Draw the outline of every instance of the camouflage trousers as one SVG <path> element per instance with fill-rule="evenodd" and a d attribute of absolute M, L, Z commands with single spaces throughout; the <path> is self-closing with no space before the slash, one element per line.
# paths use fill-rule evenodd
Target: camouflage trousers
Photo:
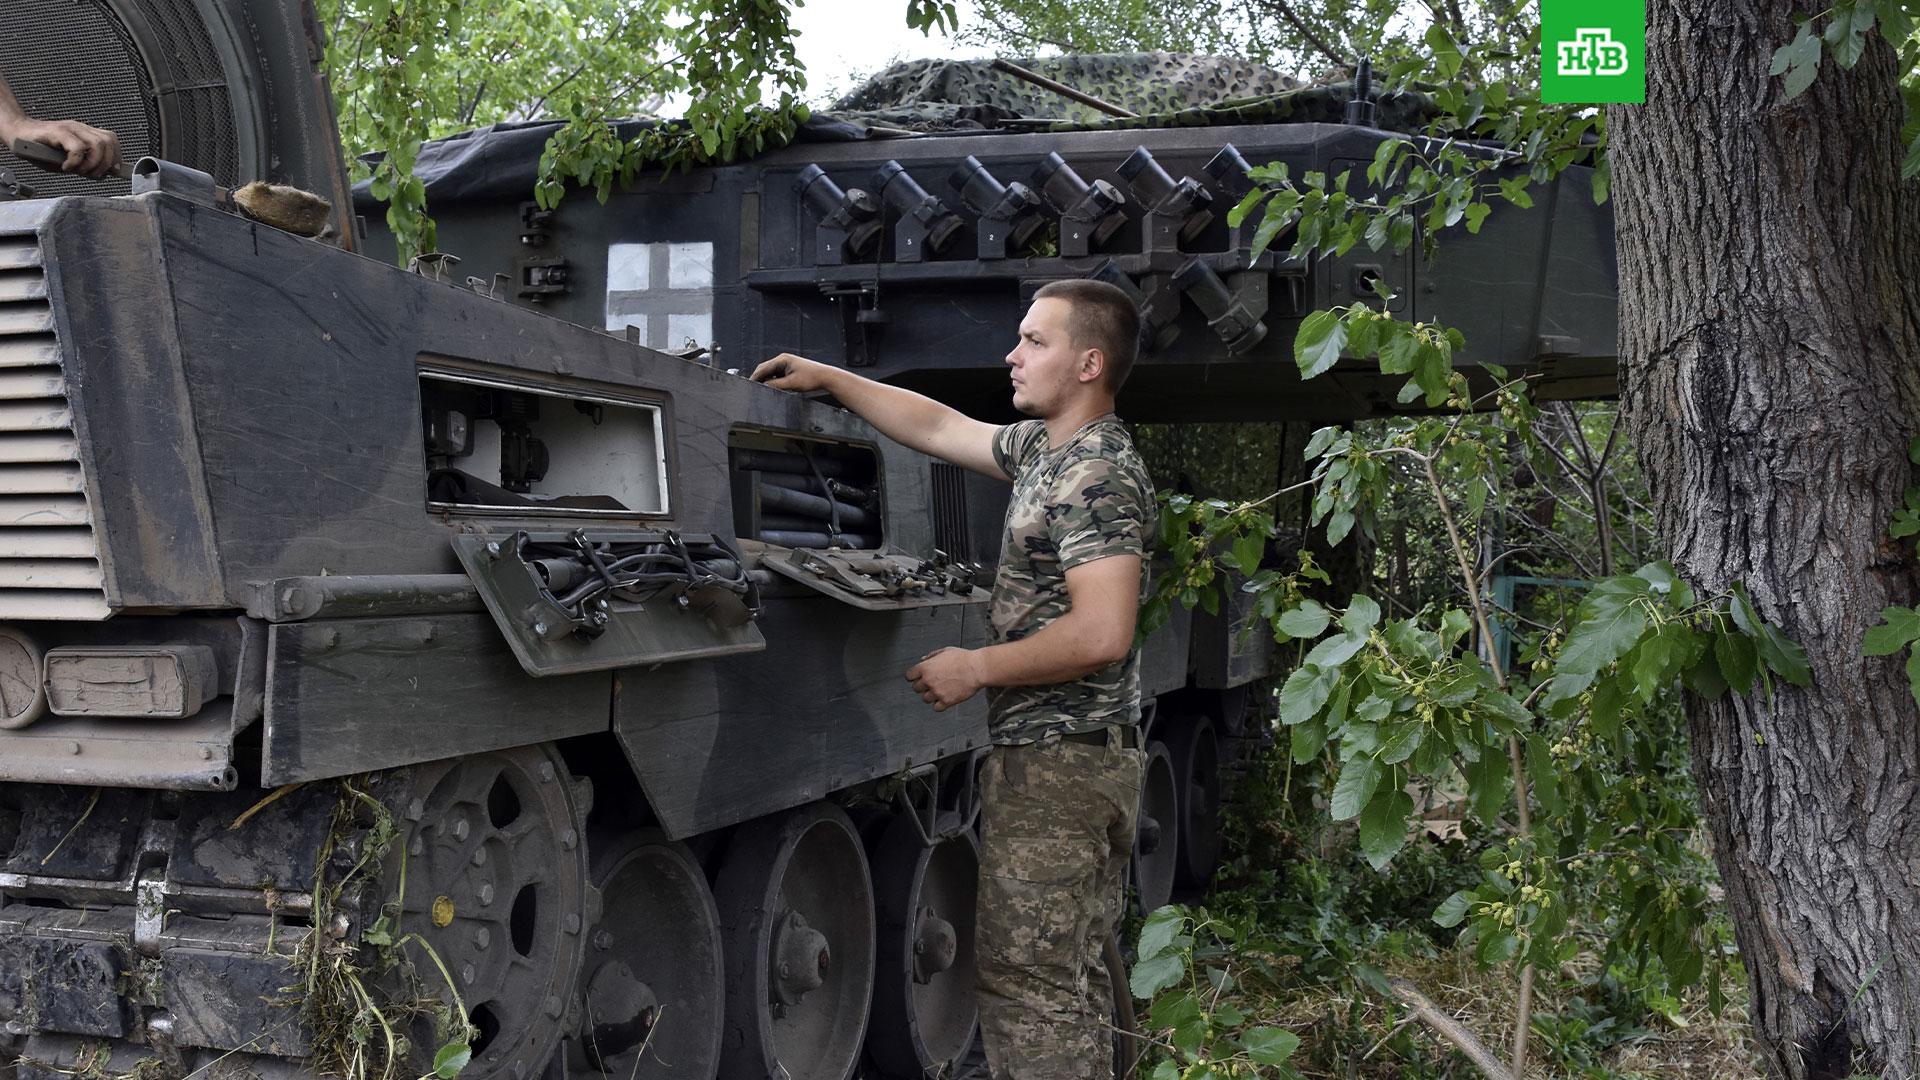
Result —
<path fill-rule="evenodd" d="M 1113 993 L 1101 948 L 1118 921 L 1128 861 L 1132 848 L 1143 769 L 1142 752 L 1124 747 L 1115 732 L 1105 745 L 1051 739 L 1027 746 L 995 746 L 982 769 L 982 832 L 976 939 L 980 1020 L 992 1080 L 1111 1080 Z"/>

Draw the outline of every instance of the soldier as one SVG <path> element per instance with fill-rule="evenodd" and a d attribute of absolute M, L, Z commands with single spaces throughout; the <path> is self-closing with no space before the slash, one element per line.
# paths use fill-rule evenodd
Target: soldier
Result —
<path fill-rule="evenodd" d="M 118 137 L 112 132 L 73 120 L 38 121 L 25 113 L 0 72 L 0 147 L 17 138 L 38 141 L 66 151 L 68 156 L 61 166 L 62 170 L 97 178 L 111 170 L 119 161 Z"/>
<path fill-rule="evenodd" d="M 1101 947 L 1118 920 L 1143 771 L 1135 625 L 1146 584 L 1144 557 L 1153 509 L 1150 482 L 1113 405 L 1135 357 L 1141 320 L 1129 296 L 1111 284 L 1075 279 L 1050 283 L 1038 291 L 1008 357 L 1015 408 L 1036 418 L 1000 427 L 980 422 L 918 394 L 785 353 L 760 365 L 752 377 L 780 389 L 828 392 L 888 436 L 913 449 L 1014 484 L 991 602 L 991 645 L 978 649 L 947 647 L 922 658 L 905 676 L 926 701 L 942 711 L 986 689 L 992 747 L 982 773 L 982 841 L 976 942 L 981 1019 L 989 1066 L 995 1080 L 1074 1080 L 1110 1077 L 1112 992 Z"/>

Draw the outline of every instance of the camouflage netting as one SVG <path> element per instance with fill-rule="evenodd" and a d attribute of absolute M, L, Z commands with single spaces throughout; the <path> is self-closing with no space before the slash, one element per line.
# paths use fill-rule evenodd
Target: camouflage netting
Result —
<path fill-rule="evenodd" d="M 1125 109 L 1142 114 L 1167 113 L 1242 98 L 1271 96 L 1295 88 L 1300 84 L 1266 66 L 1241 58 L 1157 53 L 1084 55 L 1014 60 L 1016 64 Z M 927 104 L 991 106 L 1016 116 L 1095 124 L 1112 118 L 1107 114 L 992 67 L 988 61 L 935 60 L 897 63 L 830 107 L 827 112 L 856 115 L 898 112 L 910 117 Z"/>
<path fill-rule="evenodd" d="M 874 124 L 922 131 L 1005 127 L 1046 131 L 1299 122 L 1342 123 L 1351 83 L 1306 86 L 1262 64 L 1239 58 L 1156 53 L 1067 56 L 1016 60 L 1021 66 L 1140 115 L 1134 118 L 1117 118 L 995 68 L 987 61 L 918 60 L 894 65 L 825 110 L 826 115 L 862 126 Z M 1381 127 L 1418 131 L 1434 113 L 1431 101 L 1420 93 L 1375 94 Z"/>

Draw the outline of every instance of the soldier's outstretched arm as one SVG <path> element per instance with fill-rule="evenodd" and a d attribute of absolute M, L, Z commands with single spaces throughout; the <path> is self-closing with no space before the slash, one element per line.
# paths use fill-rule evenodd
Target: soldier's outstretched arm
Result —
<path fill-rule="evenodd" d="M 66 151 L 67 156 L 61 167 L 65 171 L 96 177 L 103 175 L 119 162 L 118 137 L 112 132 L 73 120 L 37 120 L 26 114 L 5 80 L 4 73 L 0 73 L 0 146 L 14 139 L 27 139 L 47 144 Z"/>
<path fill-rule="evenodd" d="M 778 389 L 800 392 L 825 391 L 890 438 L 908 447 L 978 473 L 1003 480 L 1010 479 L 995 461 L 993 446 L 1000 426 L 979 421 L 921 394 L 868 379 L 855 373 L 785 353 L 758 365 L 751 378 Z"/>

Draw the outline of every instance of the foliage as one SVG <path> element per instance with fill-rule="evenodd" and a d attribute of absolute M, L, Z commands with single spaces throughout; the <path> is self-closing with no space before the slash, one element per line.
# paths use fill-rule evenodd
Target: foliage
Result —
<path fill-rule="evenodd" d="M 1181 908 L 1169 905 L 1149 915 L 1138 938 L 1138 956 L 1129 978 L 1134 996 L 1152 1001 L 1146 1020 L 1149 1029 L 1166 1032 L 1170 1053 L 1147 1075 L 1153 1080 L 1191 1080 L 1242 1074 L 1251 1066 L 1267 1066 L 1260 1074 L 1291 1079 L 1300 1074 L 1287 1063 L 1301 1043 L 1297 1035 L 1281 1027 L 1251 1023 L 1247 1013 L 1222 1000 L 1246 974 L 1251 964 L 1235 950 L 1238 934 L 1232 926 L 1203 916 L 1195 918 Z"/>
<path fill-rule="evenodd" d="M 1482 882 L 1455 894 L 1434 915 L 1443 927 L 1467 923 L 1466 941 L 1484 962 L 1556 963 L 1570 955 L 1568 893 L 1582 888 L 1592 900 L 1627 899 L 1613 913 L 1623 947 L 1641 945 L 1660 956 L 1678 986 L 1702 974 L 1700 931 L 1710 915 L 1705 888 L 1676 886 L 1675 865 L 1697 859 L 1684 842 L 1694 823 L 1690 806 L 1645 795 L 1676 732 L 1651 740 L 1639 728 L 1677 680 L 1702 697 L 1769 687 L 1774 676 L 1803 684 L 1809 676 L 1800 650 L 1758 619 L 1740 589 L 1702 600 L 1663 563 L 1602 580 L 1581 601 L 1569 631 L 1539 651 L 1534 683 L 1511 686 L 1500 666 L 1462 648 L 1469 632 L 1487 630 L 1479 596 L 1485 582 L 1467 570 L 1451 503 L 1435 465 L 1484 474 L 1491 460 L 1475 428 L 1500 422 L 1463 414 L 1414 421 L 1375 445 L 1329 427 L 1306 447 L 1316 466 L 1315 520 L 1325 520 L 1330 539 L 1356 526 L 1370 530 L 1371 504 L 1382 494 L 1385 458 L 1415 460 L 1453 536 L 1470 603 L 1391 621 L 1363 594 L 1334 610 L 1303 594 L 1312 563 L 1286 576 L 1258 566 L 1266 524 L 1243 507 L 1170 497 L 1162 517 L 1177 569 L 1163 579 L 1159 595 L 1205 598 L 1219 580 L 1216 559 L 1238 569 L 1277 642 L 1296 642 L 1302 656 L 1280 693 L 1279 707 L 1296 763 L 1327 756 L 1336 776 L 1328 806 L 1334 820 L 1358 820 L 1360 849 L 1380 868 L 1406 844 L 1415 786 L 1462 788 L 1476 817 L 1491 830 L 1503 830 L 1502 814 L 1516 794 L 1530 824 L 1482 856 Z M 1509 383 L 1496 392 L 1509 419 L 1529 415 Z M 1464 508 L 1473 517 L 1485 512 L 1487 485 L 1481 482 Z M 1608 881 L 1571 880 L 1591 868 Z"/>
<path fill-rule="evenodd" d="M 467 1021 L 468 1011 L 445 963 L 418 933 L 399 933 L 399 914 L 405 902 L 406 854 L 399 855 L 398 894 L 354 943 L 322 930 L 333 924 L 336 911 L 357 906 L 360 894 L 379 885 L 401 831 L 390 809 L 366 792 L 365 777 L 339 780 L 340 797 L 316 863 L 311 931 L 301 937 L 290 962 L 303 981 L 289 989 L 301 1004 L 301 1020 L 313 1038 L 312 1064 L 321 1072 L 354 1080 L 392 1080 L 407 1075 L 415 1035 L 429 1034 L 437 1045 L 429 1078 L 453 1080 L 471 1059 L 471 1045 L 479 1032 Z M 432 961 L 451 1002 L 425 990 L 407 950 L 411 946 Z M 337 877 L 329 877 L 336 850 L 353 854 Z"/>
<path fill-rule="evenodd" d="M 1354 191 L 1351 169 L 1331 177 L 1309 170 L 1295 182 L 1285 162 L 1256 167 L 1248 174 L 1258 184 L 1229 212 L 1228 223 L 1237 226 L 1261 212 L 1251 245 L 1254 259 L 1284 237 L 1291 236 L 1290 258 L 1316 253 L 1340 255 L 1364 241 L 1370 251 L 1403 251 L 1419 236 L 1430 259 L 1443 231 L 1463 222 L 1469 233 L 1477 233 L 1498 199 L 1523 210 L 1533 206 L 1529 185 L 1548 182 L 1574 164 L 1594 163 L 1592 196 L 1603 203 L 1610 192 L 1600 116 L 1578 106 L 1548 105 L 1521 95 L 1503 81 L 1469 88 L 1451 80 L 1432 92 L 1442 112 L 1426 138 L 1382 140 L 1365 172 L 1366 191 Z M 1315 363 L 1297 354 L 1304 376 L 1320 373 L 1340 354 L 1340 343 L 1327 336 L 1333 327 L 1316 311 L 1321 321 L 1305 346 Z M 1501 151 L 1461 143 L 1455 136 L 1493 140 L 1514 149 Z M 1396 366 L 1408 358 L 1394 356 Z"/>
<path fill-rule="evenodd" d="M 1916 17 L 1920 15 L 1920 4 L 1910 0 L 1837 0 L 1831 6 L 1810 16 L 1796 16 L 1797 29 L 1793 38 L 1773 53 L 1769 74 L 1781 77 L 1787 99 L 1797 98 L 1813 85 L 1823 59 L 1830 59 L 1842 70 L 1853 68 L 1866 53 L 1871 37 L 1876 31 L 1897 51 L 1908 115 L 1902 138 L 1908 147 L 1902 163 L 1902 177 L 1910 179 L 1920 174 L 1920 108 L 1915 108 L 1920 95 L 1920 41 L 1915 38 Z"/>
<path fill-rule="evenodd" d="M 370 178 L 372 194 L 388 203 L 387 219 L 403 260 L 434 248 L 435 232 L 414 167 L 423 141 L 475 126 L 509 120 L 555 118 L 564 121 L 543 152 L 535 197 L 545 206 L 557 205 L 569 182 L 590 188 L 604 201 L 616 183 L 631 184 L 645 167 L 679 168 L 784 144 L 807 114 L 798 97 L 806 78 L 794 54 L 789 17 L 792 0 L 491 0 L 478 6 L 449 0 L 318 0 L 320 17 L 332 30 L 327 58 L 343 139 L 359 178 Z M 695 92 L 683 121 L 654 123 L 624 142 L 607 125 L 607 118 L 656 109 L 670 94 Z M 925 30 L 954 25 L 954 8 L 934 0 L 909 0 L 908 19 Z"/>
<path fill-rule="evenodd" d="M 1908 650 L 1905 670 L 1915 702 L 1920 705 L 1920 607 L 1889 606 L 1881 611 L 1881 623 L 1867 631 L 1862 648 L 1864 655 L 1872 657 L 1896 654 L 1903 650 Z M 1889 535 L 1896 539 L 1906 540 L 1920 534 L 1920 486 L 1908 486 L 1903 495 L 1903 506 L 1896 511 L 1888 529 Z M 1915 438 L 1908 445 L 1909 462 L 1920 466 L 1920 438 Z"/>
<path fill-rule="evenodd" d="M 1451 596 L 1392 619 L 1364 592 L 1337 607 L 1311 594 L 1313 563 L 1283 574 L 1264 557 L 1273 528 L 1260 500 L 1238 503 L 1168 496 L 1160 528 L 1174 567 L 1161 577 L 1156 600 L 1221 607 L 1212 595 L 1230 582 L 1251 596 L 1265 627 L 1298 658 L 1278 698 L 1292 761 L 1325 769 L 1329 817 L 1356 823 L 1358 850 L 1379 870 L 1406 847 L 1420 798 L 1457 791 L 1485 846 L 1477 854 L 1479 877 L 1438 903 L 1432 917 L 1481 963 L 1554 968 L 1581 951 L 1580 928 L 1606 927 L 1605 962 L 1660 979 L 1670 993 L 1707 978 L 1717 1002 L 1722 936 L 1707 886 L 1711 871 L 1690 842 L 1698 828 L 1676 723 L 1679 687 L 1706 699 L 1810 679 L 1804 654 L 1757 616 L 1742 589 L 1702 598 L 1660 561 L 1595 581 L 1573 608 L 1563 604 L 1529 643 L 1530 671 L 1515 679 L 1496 647 L 1487 563 L 1470 534 L 1510 508 L 1502 469 L 1514 455 L 1543 457 L 1534 428 L 1540 416 L 1523 382 L 1482 364 L 1489 381 L 1476 389 L 1453 362 L 1469 343 L 1453 328 L 1396 318 L 1386 288 L 1372 299 L 1307 315 L 1295 335 L 1295 360 L 1303 380 L 1355 362 L 1405 380 L 1398 401 L 1436 412 L 1363 430 L 1321 429 L 1306 444 L 1312 519 L 1333 545 L 1355 533 L 1375 540 L 1380 507 L 1409 480 L 1431 504 L 1455 578 Z M 1436 21 L 1426 40 L 1448 83 L 1435 95 L 1443 110 L 1426 137 L 1384 141 L 1358 188 L 1354 173 L 1290 175 L 1283 163 L 1254 168 L 1255 189 L 1229 215 L 1232 224 L 1258 219 L 1254 249 L 1288 245 L 1290 258 L 1309 260 L 1367 245 L 1402 252 L 1418 241 L 1429 256 L 1450 227 L 1477 232 L 1498 201 L 1525 210 L 1531 185 L 1552 181 L 1574 164 L 1595 163 L 1592 197 L 1607 198 L 1603 127 L 1592 110 L 1546 105 L 1490 74 L 1489 58 Z M 1473 135 L 1512 149 L 1462 145 L 1459 135 Z M 1560 1036 L 1582 1020 L 1556 1017 Z M 1197 1065 L 1196 1051 L 1175 1041 L 1175 1050 Z M 1137 991 L 1164 990 L 1152 976 Z"/>
<path fill-rule="evenodd" d="M 1116 0 L 1107 4 L 1069 6 L 1047 0 L 976 0 L 973 20 L 963 31 L 963 39 L 1018 55 L 1043 50 L 1071 54 L 1166 50 L 1179 52 L 1235 54 L 1262 61 L 1268 60 L 1266 41 L 1247 24 L 1245 10 L 1233 10 L 1229 5 L 1183 6 L 1156 0 Z"/>
<path fill-rule="evenodd" d="M 1504 0 L 1466 3 L 1418 0 L 1239 0 L 1222 3 L 1193 0 L 1124 0 L 1096 6 L 1063 4 L 1056 0 L 975 0 L 975 22 L 964 30 L 964 39 L 1011 52 L 1056 51 L 1068 53 L 1167 50 L 1244 56 L 1308 79 L 1330 73 L 1343 74 L 1362 56 L 1382 70 L 1426 55 L 1425 31 L 1431 25 L 1442 25 L 1451 38 L 1481 42 L 1506 73 L 1522 80 L 1537 69 L 1537 21 L 1526 4 Z"/>
<path fill-rule="evenodd" d="M 616 115 L 687 87 L 682 70 L 664 58 L 675 55 L 680 34 L 671 23 L 686 5 L 682 0 L 491 0 L 477 5 L 445 0 L 317 0 L 318 17 L 330 30 L 327 64 L 343 141 L 358 178 L 371 176 L 373 194 L 389 204 L 388 224 L 400 241 L 401 258 L 434 247 L 434 229 L 425 215 L 425 192 L 413 170 L 422 142 L 478 125 L 550 115 Z M 378 154 L 370 167 L 357 156 Z"/>
<path fill-rule="evenodd" d="M 1175 909 L 1186 920 L 1179 933 L 1194 938 L 1179 962 L 1146 965 L 1144 991 L 1172 977 L 1140 1012 L 1153 1040 L 1142 1076 L 1167 1059 L 1202 1076 L 1204 1065 L 1182 1057 L 1174 1041 L 1176 1022 L 1196 1023 L 1181 997 L 1192 997 L 1213 1036 L 1264 1026 L 1290 1031 L 1302 1041 L 1285 1066 L 1310 1077 L 1386 1078 L 1460 1075 L 1458 1060 L 1441 1041 L 1405 1025 L 1390 1004 L 1389 979 L 1409 976 L 1453 999 L 1444 1006 L 1458 1009 L 1464 987 L 1482 1030 L 1497 1022 L 1496 1002 L 1512 997 L 1511 975 L 1476 972 L 1449 948 L 1461 933 L 1427 917 L 1447 896 L 1480 880 L 1479 854 L 1502 845 L 1469 819 L 1466 835 L 1440 841 L 1423 829 L 1384 871 L 1376 871 L 1359 849 L 1354 825 L 1329 822 L 1323 807 L 1335 780 L 1322 759 L 1296 764 L 1282 745 L 1253 756 L 1227 804 L 1223 825 L 1224 861 L 1203 906 Z M 1554 1075 L 1618 1078 L 1610 1068 L 1643 1039 L 1666 1036 L 1700 1010 L 1700 995 L 1683 1002 L 1667 992 L 1663 962 L 1651 955 L 1644 970 L 1604 957 L 1614 925 L 1586 922 L 1574 933 L 1583 950 L 1572 964 L 1542 972 L 1542 1009 L 1532 1025 Z M 1694 802 L 1677 733 L 1682 718 L 1672 696 L 1652 724 L 1671 755 L 1649 779 L 1683 813 Z M 1703 887 L 1711 867 L 1697 858 L 1678 884 Z M 1709 984 L 1733 961 L 1725 950 L 1708 949 Z M 1244 1064 L 1248 1075 L 1278 1076 L 1279 1069 Z"/>

